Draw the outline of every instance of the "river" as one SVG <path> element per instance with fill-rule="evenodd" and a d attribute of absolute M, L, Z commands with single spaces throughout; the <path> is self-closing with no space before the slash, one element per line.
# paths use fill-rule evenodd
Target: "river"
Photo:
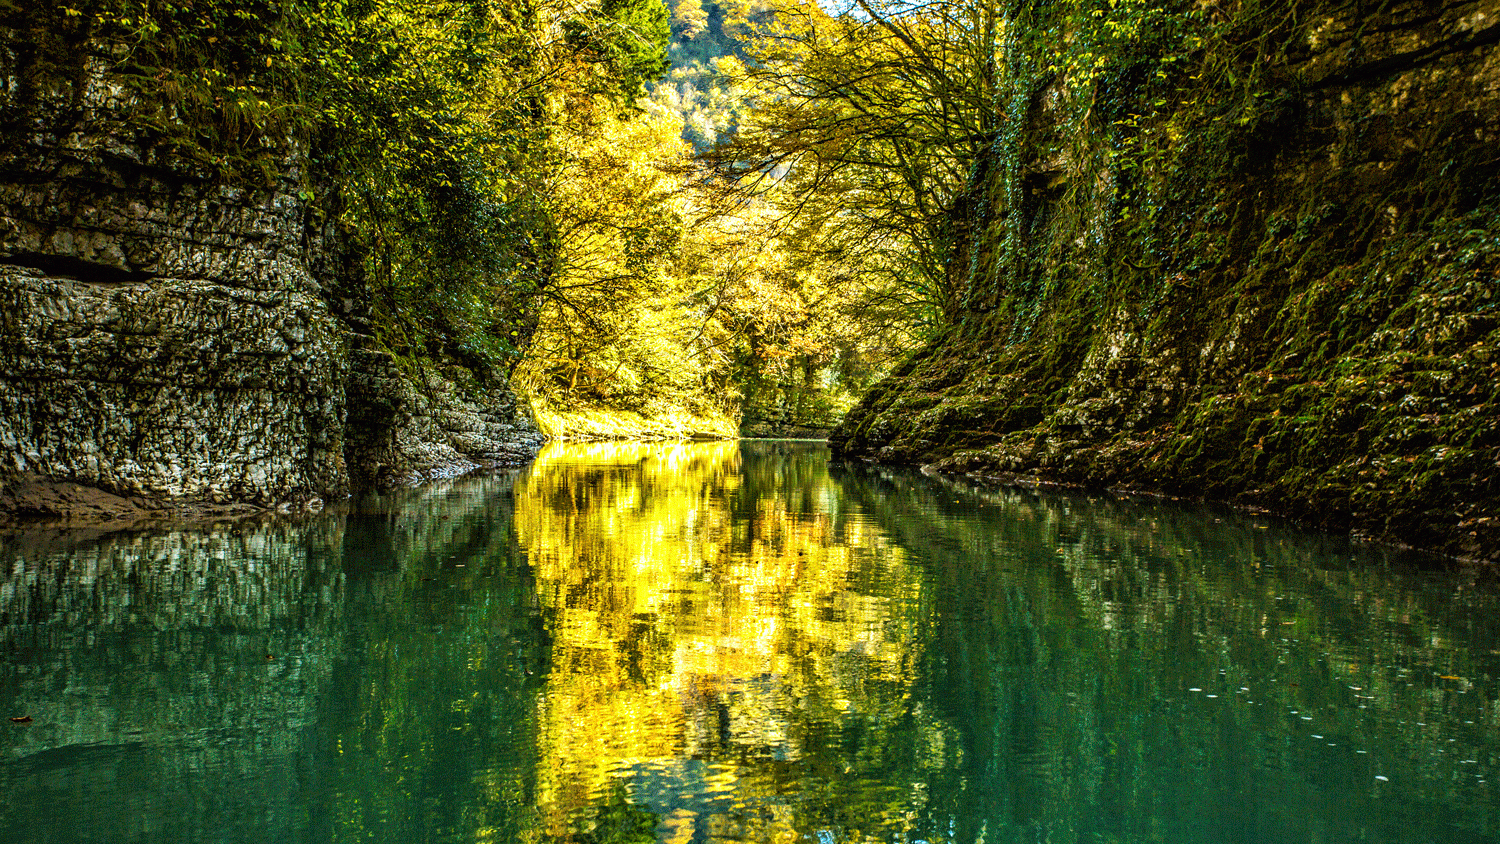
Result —
<path fill-rule="evenodd" d="M 179 530 L 9 533 L 0 540 L 0 785 L 0 842 L 764 842 L 946 844 L 1157 842 L 1496 842 L 1500 829 L 1500 580 L 1491 569 L 1406 556 L 1229 509 L 1150 499 L 1034 492 L 879 468 L 832 464 L 818 443 L 552 444 L 526 469 L 453 480 L 308 514 Z"/>

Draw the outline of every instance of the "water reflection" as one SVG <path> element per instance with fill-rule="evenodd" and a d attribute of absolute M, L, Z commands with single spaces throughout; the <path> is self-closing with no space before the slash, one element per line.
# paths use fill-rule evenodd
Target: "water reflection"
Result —
<path fill-rule="evenodd" d="M 517 487 L 518 534 L 532 564 L 554 638 L 540 753 L 545 766 L 539 777 L 548 835 L 564 837 L 589 834 L 598 824 L 588 808 L 620 790 L 659 820 L 662 841 L 797 840 L 811 800 L 827 799 L 810 788 L 819 778 L 858 784 L 840 798 L 886 826 L 907 810 L 890 799 L 911 785 L 907 770 L 870 763 L 906 742 L 941 748 L 944 742 L 941 725 L 911 710 L 910 703 L 930 616 L 920 571 L 863 516 L 848 512 L 811 445 L 765 445 L 744 456 L 738 443 L 712 445 L 638 446 L 605 445 L 548 449 Z M 866 758 L 855 773 L 850 750 Z"/>
<path fill-rule="evenodd" d="M 89 537 L 70 534 L 8 534 L 0 550 L 9 574 L 0 589 L 0 716 L 31 718 L 0 733 L 0 841 L 512 841 L 527 828 L 534 763 L 536 675 L 545 668 L 545 646 L 529 572 L 512 541 L 508 477 L 477 478 L 363 502 L 360 511 L 184 531 L 159 530 Z"/>
<path fill-rule="evenodd" d="M 935 842 L 1494 841 L 1500 832 L 1499 590 L 1490 569 L 1422 564 L 1242 514 L 1159 501 L 1037 494 L 862 467 L 830 467 L 820 446 L 792 443 L 552 446 L 524 472 L 458 480 L 298 519 L 96 536 L 65 533 L 0 535 L 0 702 L 0 742 L 0 841 Z"/>
<path fill-rule="evenodd" d="M 1007 840 L 1370 841 L 1492 841 L 1497 828 L 1493 783 L 1496 763 L 1497 594 L 1494 573 L 1486 568 L 1439 568 L 1293 530 L 1270 520 L 1166 502 L 1097 500 L 984 488 L 863 470 L 842 476 L 844 490 L 894 527 L 903 546 L 924 557 L 944 611 L 928 652 L 943 654 L 923 671 L 935 704 L 962 729 L 967 768 L 987 771 L 985 789 L 947 779 L 940 790 L 963 797 L 945 808 L 964 842 L 982 834 Z"/>

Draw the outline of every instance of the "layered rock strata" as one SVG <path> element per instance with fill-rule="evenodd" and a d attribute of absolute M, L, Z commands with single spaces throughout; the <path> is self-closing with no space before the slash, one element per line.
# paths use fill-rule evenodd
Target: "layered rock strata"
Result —
<path fill-rule="evenodd" d="M 542 439 L 504 384 L 434 391 L 425 386 L 434 376 L 395 369 L 378 353 L 358 317 L 367 291 L 338 268 L 349 263 L 324 205 L 312 197 L 329 193 L 309 171 L 308 152 L 288 139 L 259 138 L 250 153 L 262 169 L 258 178 L 192 154 L 160 128 L 134 118 L 137 104 L 106 55 L 71 55 L 28 42 L 28 32 L 0 29 L 0 298 L 0 512 L 10 516 L 83 516 L 102 518 L 194 508 L 294 506 L 343 495 L 361 481 L 406 482 L 529 457 Z"/>

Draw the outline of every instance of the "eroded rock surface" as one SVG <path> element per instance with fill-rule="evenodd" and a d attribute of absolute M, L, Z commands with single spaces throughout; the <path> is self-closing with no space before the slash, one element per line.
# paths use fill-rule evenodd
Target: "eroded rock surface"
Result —
<path fill-rule="evenodd" d="M 327 208 L 313 197 L 330 193 L 309 170 L 309 153 L 287 138 L 255 138 L 237 167 L 208 160 L 139 116 L 107 53 L 87 43 L 70 45 L 0 26 L 0 328 L 0 517 L 122 518 L 177 509 L 292 506 L 343 495 L 362 481 L 409 482 L 531 456 L 542 438 L 502 380 L 465 390 L 429 388 L 438 376 L 396 368 L 376 351 L 358 316 L 369 293 L 343 269 L 350 264 Z"/>
<path fill-rule="evenodd" d="M 870 394 L 833 435 L 834 448 L 849 456 L 1021 479 L 1152 490 L 1245 503 L 1377 538 L 1486 559 L 1500 558 L 1500 224 L 1500 2 L 1388 3 L 1376 10 L 1329 0 L 1266 19 L 1282 30 L 1238 29 L 1170 62 L 1102 73 L 1079 98 L 1060 76 L 1040 73 L 1015 104 L 954 223 L 969 233 L 950 279 L 965 307 L 950 329 Z M 1227 6 L 1202 20 L 1217 21 L 1252 8 Z"/>

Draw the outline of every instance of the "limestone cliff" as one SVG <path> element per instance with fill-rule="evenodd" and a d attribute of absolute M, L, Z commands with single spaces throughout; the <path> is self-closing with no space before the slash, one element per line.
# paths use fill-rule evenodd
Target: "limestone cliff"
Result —
<path fill-rule="evenodd" d="M 38 516 L 91 514 L 102 517 L 187 506 L 293 505 L 344 494 L 357 482 L 410 481 L 530 456 L 541 438 L 502 380 L 487 384 L 458 367 L 397 366 L 374 346 L 361 317 L 367 296 L 329 214 L 329 186 L 319 181 L 309 149 L 286 136 L 231 139 L 252 146 L 254 167 L 231 167 L 180 141 L 183 126 L 143 118 L 140 99 L 123 83 L 109 48 L 59 34 L 0 25 L 0 461 L 0 513 Z"/>
<path fill-rule="evenodd" d="M 1232 500 L 1388 540 L 1489 559 L 1500 557 L 1500 89 L 1500 5 L 1490 0 L 1364 4 L 1344 2 L 1255 3 L 1040 5 L 1013 20 L 1009 94 L 1001 130 L 952 217 L 959 236 L 949 277 L 964 305 L 950 327 L 868 396 L 833 436 L 834 447 L 845 455 L 895 462 L 935 463 L 940 469 Z"/>

